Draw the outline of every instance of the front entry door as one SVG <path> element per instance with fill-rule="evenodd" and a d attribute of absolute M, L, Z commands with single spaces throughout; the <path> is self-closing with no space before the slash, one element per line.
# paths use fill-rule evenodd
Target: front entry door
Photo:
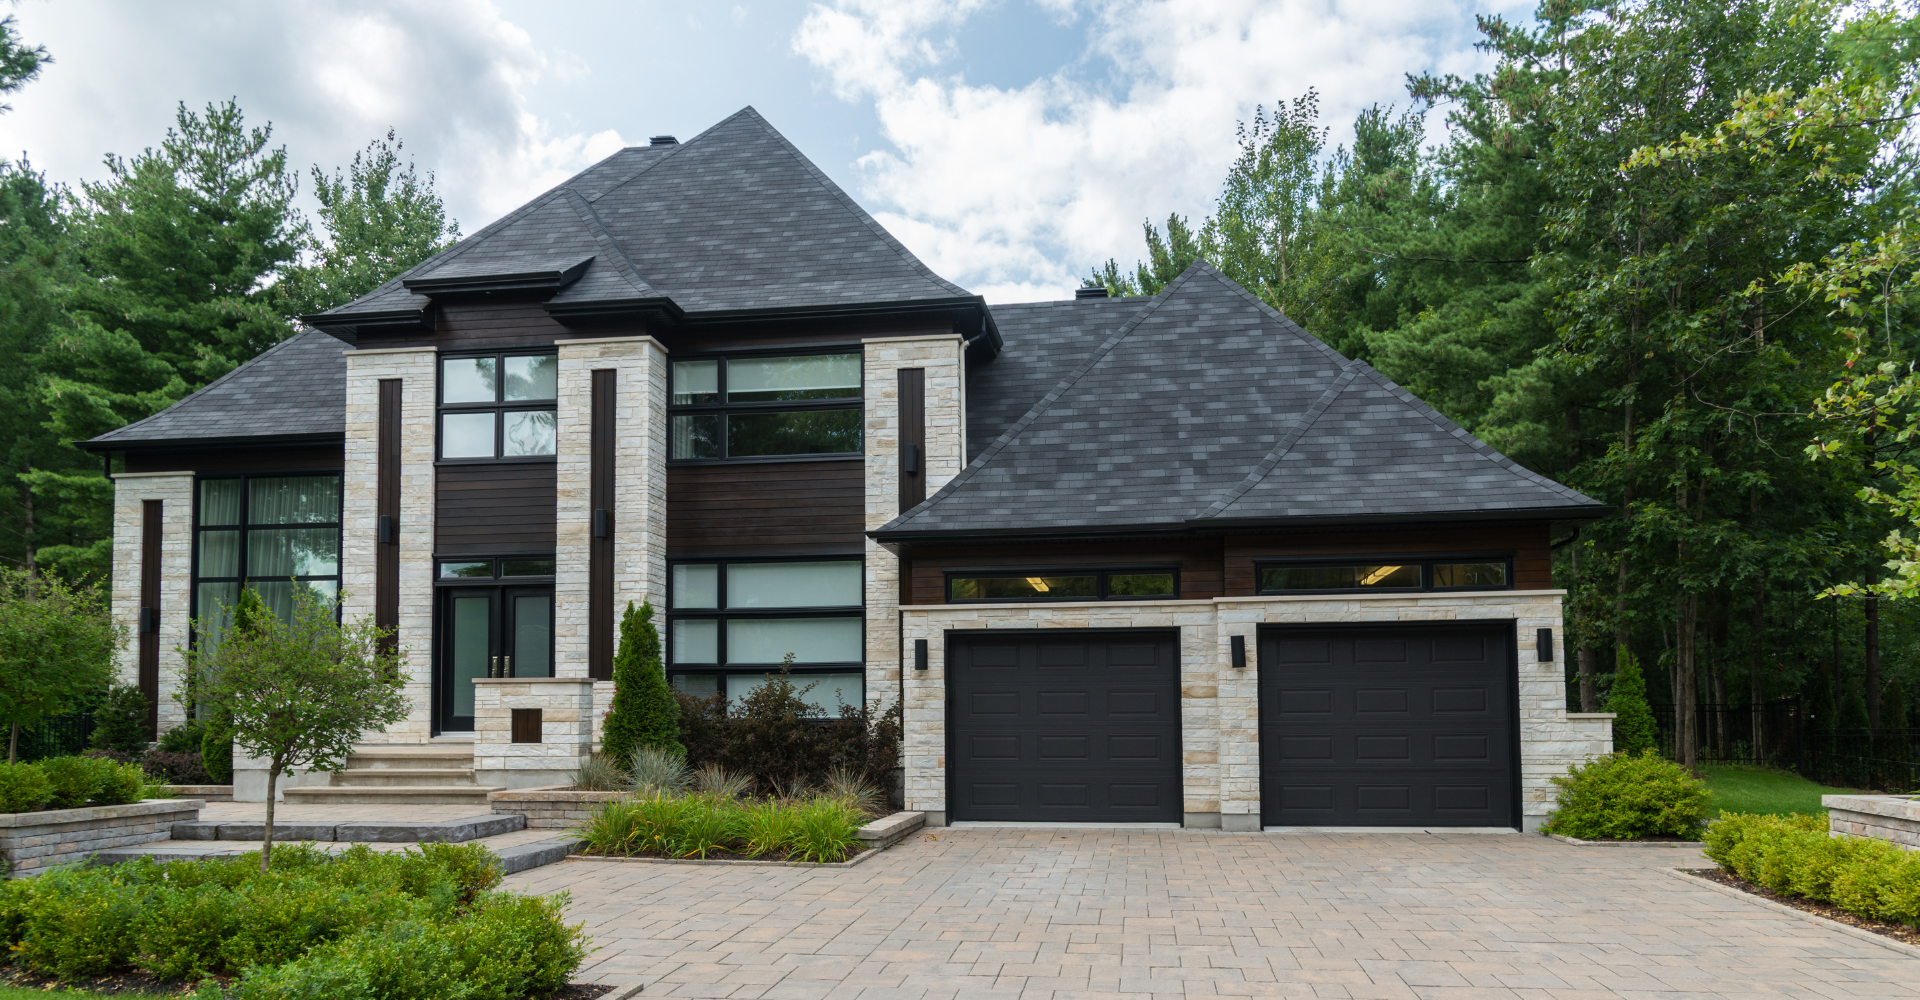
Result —
<path fill-rule="evenodd" d="M 436 675 L 436 725 L 440 732 L 471 732 L 474 728 L 475 680 L 491 677 L 552 677 L 552 629 L 554 593 L 552 587 L 450 587 L 443 591 L 440 665 Z"/>

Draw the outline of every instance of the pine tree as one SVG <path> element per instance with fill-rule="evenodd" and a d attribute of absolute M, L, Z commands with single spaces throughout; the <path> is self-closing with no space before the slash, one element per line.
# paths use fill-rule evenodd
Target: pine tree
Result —
<path fill-rule="evenodd" d="M 1852 730 L 1861 730 L 1870 728 L 1869 718 L 1863 693 L 1858 687 L 1853 687 L 1848 692 L 1841 706 L 1838 728 Z"/>
<path fill-rule="evenodd" d="M 648 746 L 669 750 L 685 756 L 685 749 L 679 738 L 679 707 L 664 675 L 658 631 L 652 622 L 654 611 L 649 601 L 636 610 L 630 601 L 624 611 L 614 665 L 615 694 L 603 730 L 602 753 L 624 767 L 636 748 Z"/>
<path fill-rule="evenodd" d="M 1619 660 L 1605 709 L 1617 715 L 1613 721 L 1614 751 L 1637 756 L 1645 751 L 1657 748 L 1657 727 L 1646 697 L 1645 679 L 1637 660 L 1630 652 L 1623 648 L 1619 655 Z"/>
<path fill-rule="evenodd" d="M 1889 684 L 1882 696 L 1882 727 L 1889 729 L 1904 729 L 1909 727 L 1910 721 L 1908 702 L 1903 682 L 1896 679 Z"/>

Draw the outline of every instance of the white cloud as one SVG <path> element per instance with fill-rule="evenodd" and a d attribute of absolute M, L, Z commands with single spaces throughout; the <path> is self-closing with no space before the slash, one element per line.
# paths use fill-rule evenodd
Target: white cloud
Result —
<path fill-rule="evenodd" d="M 1139 222 L 1175 211 L 1197 219 L 1206 213 L 1235 151 L 1234 122 L 1250 117 L 1253 108 L 1318 88 L 1336 143 L 1357 110 L 1377 102 L 1405 104 L 1404 74 L 1432 70 L 1470 73 L 1486 64 L 1472 49 L 1473 8 L 1458 0 L 1411 5 L 1380 0 L 1124 0 L 1078 5 L 1062 0 L 1043 4 L 1057 16 L 1076 16 L 1088 24 L 1085 50 L 1047 75 L 1015 88 L 972 83 L 948 67 L 958 54 L 950 32 L 987 5 L 983 0 L 841 0 L 813 8 L 794 37 L 794 49 L 827 74 L 833 93 L 848 101 L 872 102 L 890 148 L 861 157 L 860 195 L 875 216 L 937 271 L 997 301 L 1063 296 L 1094 265 L 1116 255 L 1125 264 L 1143 253 Z"/>
<path fill-rule="evenodd" d="M 341 166 L 366 142 L 394 127 L 422 168 L 432 169 L 453 213 L 470 232 L 625 144 L 616 131 L 571 131 L 551 125 L 530 107 L 526 94 L 541 79 L 576 80 L 588 71 L 577 59 L 545 52 L 486 0 L 423 0 L 256 3 L 245 0 L 201 0 L 192 6 L 64 0 L 17 7 L 22 34 L 52 51 L 57 62 L 14 98 L 16 111 L 0 121 L 0 149 L 24 149 L 54 177 L 99 179 L 102 153 L 130 154 L 159 141 L 179 99 L 193 108 L 234 95 L 253 124 L 274 123 L 276 144 L 287 144 L 293 165 Z"/>

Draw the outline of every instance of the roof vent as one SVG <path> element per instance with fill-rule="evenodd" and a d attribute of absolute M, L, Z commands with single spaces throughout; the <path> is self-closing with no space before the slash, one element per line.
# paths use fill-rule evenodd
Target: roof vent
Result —
<path fill-rule="evenodd" d="M 1103 299 L 1109 297 L 1109 290 L 1103 286 L 1078 287 L 1075 291 L 1075 299 Z"/>
<path fill-rule="evenodd" d="M 650 146 L 664 146 L 677 145 L 678 141 L 676 137 L 671 135 L 658 135 L 650 137 Z"/>

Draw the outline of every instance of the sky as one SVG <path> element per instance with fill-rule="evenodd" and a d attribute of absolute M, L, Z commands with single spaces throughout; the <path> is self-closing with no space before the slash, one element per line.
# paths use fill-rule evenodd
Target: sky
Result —
<path fill-rule="evenodd" d="M 1406 105 L 1406 74 L 1485 72 L 1489 58 L 1474 48 L 1476 12 L 1526 18 L 1532 3 L 1444 0 L 833 0 L 829 2 L 655 2 L 651 0 L 17 0 L 0 6 L 30 44 L 46 45 L 55 61 L 0 114 L 0 157 L 25 158 L 55 181 L 101 180 L 105 154 L 131 155 L 160 141 L 181 101 L 193 108 L 235 97 L 251 124 L 269 123 L 294 164 L 336 169 L 391 127 L 469 234 L 614 150 L 666 133 L 687 139 L 750 104 L 935 271 L 996 303 L 1061 297 L 1110 256 L 1128 266 L 1144 254 L 1140 223 L 1176 212 L 1197 222 L 1207 214 L 1236 152 L 1235 126 L 1256 111 L 1316 87 L 1333 145 L 1350 136 L 1353 115 L 1373 103 Z M 1444 130 L 1439 110 L 1430 115 L 1430 141 Z"/>

